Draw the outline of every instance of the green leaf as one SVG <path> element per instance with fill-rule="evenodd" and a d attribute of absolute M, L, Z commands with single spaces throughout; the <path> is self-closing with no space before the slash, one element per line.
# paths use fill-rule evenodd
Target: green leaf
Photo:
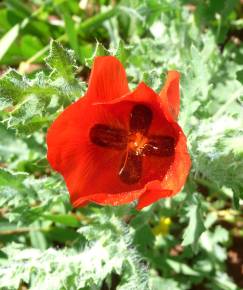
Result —
<path fill-rule="evenodd" d="M 155 239 L 155 238 L 151 230 L 151 227 L 147 226 L 149 225 L 143 224 L 145 225 L 141 225 L 136 231 L 134 237 L 134 243 L 139 247 L 137 248 L 141 251 L 150 250 L 152 246 Z"/>
<path fill-rule="evenodd" d="M 10 106 L 10 110 L 8 110 L 8 115 L 5 119 L 9 127 L 13 127 L 18 133 L 28 135 L 44 127 L 47 127 L 56 116 L 56 111 L 61 107 L 70 104 L 70 102 L 75 100 L 82 95 L 84 85 L 75 77 L 76 67 L 73 52 L 66 50 L 56 41 L 52 41 L 50 54 L 46 61 L 51 71 L 48 76 L 42 72 L 37 73 L 33 79 L 28 79 L 27 77 L 20 75 L 16 70 L 11 70 L 4 74 L 0 79 L 0 110 Z"/>
<path fill-rule="evenodd" d="M 167 259 L 166 262 L 176 273 L 182 273 L 186 275 L 193 276 L 199 276 L 200 274 L 200 273 L 194 270 L 186 264 L 181 262 L 175 261 L 177 260 Z"/>
<path fill-rule="evenodd" d="M 20 29 L 20 24 L 17 24 L 11 28 L 0 40 L 0 60 L 1 60 L 8 50 L 9 48 L 16 39 L 18 37 Z"/>
<path fill-rule="evenodd" d="M 29 7 L 23 3 L 17 0 L 7 0 L 7 5 L 11 7 L 12 10 L 16 13 L 18 13 L 21 18 L 23 18 L 27 17 L 31 15 L 31 11 Z"/>
<path fill-rule="evenodd" d="M 105 21 L 115 16 L 119 13 L 119 8 L 117 7 L 114 8 L 109 10 L 105 12 L 100 13 L 92 17 L 81 23 L 80 24 L 78 28 L 78 31 L 81 35 L 82 36 L 90 30 L 97 28 Z"/>
<path fill-rule="evenodd" d="M 69 50 L 65 50 L 61 45 L 61 44 L 56 41 L 52 40 L 50 47 L 50 53 L 46 60 L 47 65 L 49 66 L 52 71 L 49 77 L 53 80 L 53 85 L 60 88 L 61 86 L 66 98 L 71 98 L 69 99 L 80 97 L 81 93 L 81 89 L 80 85 L 78 81 L 75 77 L 75 72 L 77 69 L 76 63 L 73 51 Z"/>
<path fill-rule="evenodd" d="M 23 128 L 26 124 L 31 122 L 33 119 L 33 125 L 36 121 L 36 118 L 46 112 L 47 106 L 51 100 L 51 97 L 59 93 L 57 89 L 51 85 L 48 84 L 43 74 L 37 74 L 36 79 L 30 80 L 22 76 L 15 71 L 11 69 L 7 74 L 3 75 L 0 81 L 1 107 L 3 108 L 12 105 L 9 118 L 7 119 L 9 127 L 13 127 L 16 129 L 21 126 L 23 132 L 24 132 Z M 27 134 L 31 132 L 29 127 Z M 42 122 L 45 120 L 43 118 Z M 30 127 L 32 124 L 29 124 Z"/>
<path fill-rule="evenodd" d="M 28 58 L 37 52 L 42 49 L 43 46 L 40 40 L 37 36 L 35 36 L 28 34 L 26 34 L 21 37 L 20 49 L 21 47 L 21 52 L 24 58 Z M 24 63 L 25 65 L 25 62 Z"/>
<path fill-rule="evenodd" d="M 106 56 L 110 55 L 110 53 L 101 43 L 97 42 L 95 47 L 94 52 L 90 58 L 86 58 L 85 61 L 85 65 L 89 67 L 90 68 L 92 67 L 93 61 L 95 57 L 100 56 Z"/>
<path fill-rule="evenodd" d="M 72 18 L 69 10 L 65 3 L 58 6 L 60 7 L 59 8 L 61 13 L 64 19 L 66 33 L 72 49 L 74 50 L 77 58 L 81 57 L 80 56 L 79 48 L 77 30 L 76 32 L 75 24 Z"/>
<path fill-rule="evenodd" d="M 80 226 L 80 223 L 75 216 L 68 214 L 56 215 L 46 214 L 42 217 L 47 220 L 48 220 L 65 225 L 70 227 L 74 227 L 75 228 Z"/>
<path fill-rule="evenodd" d="M 212 118 L 200 124 L 197 128 L 196 134 L 193 134 L 192 145 L 192 151 L 191 149 L 193 164 L 193 171 L 197 174 L 201 174 L 205 179 L 210 181 L 214 184 L 219 192 L 223 187 L 231 189 L 234 205 L 238 208 L 239 201 L 242 197 L 240 193 L 242 192 L 242 179 L 243 163 L 242 138 L 243 134 L 242 129 L 243 124 L 242 119 L 235 110 L 235 117 L 231 116 L 226 113 L 221 117 L 215 118 L 217 119 Z"/>
<path fill-rule="evenodd" d="M 50 241 L 53 242 L 68 243 L 66 242 L 70 243 L 70 241 L 74 241 L 78 239 L 80 239 L 80 235 L 73 229 L 61 227 L 54 227 L 45 232 L 45 234 L 46 238 Z"/>
<path fill-rule="evenodd" d="M 37 15 L 43 9 L 41 8 L 33 12 L 30 16 L 28 10 L 27 11 L 25 5 L 21 4 L 15 0 L 11 0 L 12 4 L 17 5 L 17 9 L 16 10 L 18 14 L 19 12 L 21 17 L 24 16 L 28 15 L 28 17 L 24 18 L 21 22 L 16 24 L 7 32 L 6 32 L 0 40 L 0 62 L 8 50 L 15 41 L 19 35 L 21 31 L 22 30 L 27 26 L 32 18 L 33 17 Z"/>
<path fill-rule="evenodd" d="M 30 238 L 31 246 L 38 249 L 43 250 L 47 249 L 47 243 L 46 239 L 44 235 L 41 231 L 31 230 L 30 233 Z"/>
<path fill-rule="evenodd" d="M 0 250 L 0 259 L 7 259 L 8 257 L 4 252 Z"/>
<path fill-rule="evenodd" d="M 155 290 L 181 290 L 180 284 L 179 286 L 176 280 L 172 279 L 166 279 L 159 277 L 154 277 L 150 279 L 150 289 Z"/>
<path fill-rule="evenodd" d="M 0 109 L 2 109 L 8 106 L 18 104 L 23 98 L 25 94 L 25 91 L 27 84 L 25 80 L 17 71 L 10 69 L 9 71 L 2 76 L 1 75 L 0 82 Z"/>
<path fill-rule="evenodd" d="M 0 169 L 0 189 L 1 193 L 0 198 L 0 207 L 8 209 L 4 216 L 10 221 L 14 221 L 20 224 L 30 224 L 39 219 L 48 210 L 60 204 L 66 203 L 68 197 L 61 184 L 57 182 L 56 178 L 52 179 L 51 177 L 38 180 L 28 176 L 28 174 L 22 173 L 14 173 L 8 170 Z"/>
<path fill-rule="evenodd" d="M 77 68 L 76 63 L 73 52 L 70 50 L 64 50 L 60 43 L 54 40 L 52 40 L 50 46 L 50 55 L 46 58 L 46 62 L 48 66 L 52 69 L 52 75 L 54 79 L 57 75 L 57 77 L 61 77 L 65 79 L 68 82 L 73 81 L 75 77 L 74 74 L 74 68 Z"/>
<path fill-rule="evenodd" d="M 24 186 L 23 185 L 23 181 L 25 180 L 26 174 L 22 173 L 23 174 L 12 173 L 9 171 L 2 169 L 0 169 L 0 188 L 1 192 L 0 199 L 0 207 L 1 207 L 5 206 L 7 202 L 15 203 L 14 198 L 17 192 L 21 192 L 22 194 L 26 194 L 27 192 Z"/>
<path fill-rule="evenodd" d="M 194 251 L 198 248 L 198 241 L 201 235 L 205 230 L 205 228 L 203 220 L 203 215 L 201 201 L 199 195 L 195 194 L 193 194 L 188 200 L 186 211 L 187 211 L 187 216 L 189 220 L 189 223 L 184 232 L 182 246 L 186 246 L 191 245 Z"/>

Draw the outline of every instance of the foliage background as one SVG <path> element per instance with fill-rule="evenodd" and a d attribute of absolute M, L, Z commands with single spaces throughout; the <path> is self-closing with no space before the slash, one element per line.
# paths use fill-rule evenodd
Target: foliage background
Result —
<path fill-rule="evenodd" d="M 243 221 L 241 213 L 243 192 L 243 97 L 242 1 L 236 0 L 133 0 L 92 0 L 5 0 L 0 2 L 0 137 L 0 289 L 42 289 L 46 290 L 73 289 L 87 290 L 106 289 L 201 290 L 205 289 L 230 290 L 243 289 L 242 251 Z M 134 211 L 134 204 L 113 208 L 94 205 L 79 209 L 72 209 L 66 188 L 61 177 L 50 169 L 46 160 L 45 134 L 49 125 L 64 108 L 84 93 L 93 57 L 108 54 L 117 55 L 127 69 L 131 89 L 143 80 L 157 91 L 161 87 L 167 70 L 176 69 L 182 73 L 181 87 L 182 103 L 180 123 L 187 134 L 193 165 L 188 181 L 182 192 L 173 198 L 162 200 L 139 212 Z"/>

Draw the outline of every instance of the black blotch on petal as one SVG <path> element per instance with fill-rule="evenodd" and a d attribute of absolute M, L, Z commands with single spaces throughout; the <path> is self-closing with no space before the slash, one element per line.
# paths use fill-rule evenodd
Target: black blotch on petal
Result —
<path fill-rule="evenodd" d="M 133 132 L 139 132 L 143 134 L 146 134 L 151 124 L 153 116 L 153 113 L 151 109 L 144 105 L 140 104 L 134 106 L 131 112 L 130 119 L 130 131 Z"/>
<path fill-rule="evenodd" d="M 143 151 L 142 153 L 147 156 L 152 156 L 165 157 L 174 155 L 175 151 L 175 140 L 173 137 L 169 136 L 151 135 L 153 136 L 149 136 L 149 142 L 144 146 Z"/>
<path fill-rule="evenodd" d="M 135 152 L 130 150 L 131 151 L 126 152 L 126 153 L 123 158 L 120 171 L 119 172 L 119 176 L 124 183 L 129 184 L 134 184 L 138 182 L 141 178 L 142 174 L 142 157 L 141 155 L 137 155 Z"/>
<path fill-rule="evenodd" d="M 101 124 L 96 124 L 91 128 L 90 133 L 90 139 L 92 143 L 102 147 L 106 147 L 121 150 L 125 149 L 127 145 L 127 141 L 128 135 L 126 131 L 122 129 L 117 128 L 113 128 L 107 125 Z"/>

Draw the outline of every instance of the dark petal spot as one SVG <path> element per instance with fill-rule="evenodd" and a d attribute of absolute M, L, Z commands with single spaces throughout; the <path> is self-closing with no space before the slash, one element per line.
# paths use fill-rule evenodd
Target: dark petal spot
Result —
<path fill-rule="evenodd" d="M 95 144 L 99 146 L 104 147 L 112 148 L 120 150 L 125 149 L 127 145 L 127 141 L 128 135 L 126 131 L 122 129 L 117 128 L 113 128 L 107 125 L 100 124 L 96 124 L 91 128 L 90 133 L 90 140 Z"/>
<path fill-rule="evenodd" d="M 149 141 L 148 143 L 144 145 L 143 151 L 143 155 L 150 156 L 154 156 L 163 157 L 170 156 L 174 155 L 175 147 L 175 141 L 173 137 L 169 136 L 163 136 L 157 135 L 159 136 L 153 135 L 151 136 L 149 136 Z"/>
<path fill-rule="evenodd" d="M 121 168 L 119 172 L 119 176 L 124 183 L 128 184 L 132 184 L 136 183 L 141 179 L 142 171 L 142 156 L 140 155 L 135 155 L 137 154 L 133 151 L 128 151 L 124 156 L 122 162 Z"/>
<path fill-rule="evenodd" d="M 130 131 L 135 132 L 139 132 L 145 134 L 146 134 L 151 124 L 153 116 L 152 110 L 148 107 L 144 105 L 140 104 L 135 106 L 134 106 L 131 112 L 130 119 Z"/>

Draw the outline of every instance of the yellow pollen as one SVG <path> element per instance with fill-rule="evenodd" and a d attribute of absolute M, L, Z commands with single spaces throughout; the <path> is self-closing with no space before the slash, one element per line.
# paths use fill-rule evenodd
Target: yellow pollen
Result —
<path fill-rule="evenodd" d="M 137 133 L 131 134 L 129 137 L 128 148 L 136 152 L 136 154 L 141 154 L 142 150 L 144 147 L 144 145 L 148 143 L 148 138 L 142 134 L 138 132 Z"/>

